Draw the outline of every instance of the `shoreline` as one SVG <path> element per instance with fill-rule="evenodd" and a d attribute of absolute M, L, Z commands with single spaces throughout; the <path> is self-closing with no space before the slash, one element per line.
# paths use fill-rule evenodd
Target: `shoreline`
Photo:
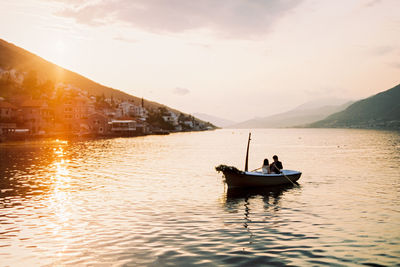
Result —
<path fill-rule="evenodd" d="M 163 135 L 167 135 L 177 133 L 196 132 L 212 131 L 216 129 L 208 129 L 204 130 L 179 131 L 168 131 L 166 130 L 149 133 L 141 134 L 113 134 L 101 135 L 85 134 L 81 135 L 77 134 L 63 134 L 41 135 L 15 136 L 10 137 L 12 138 L 7 138 L 7 136 L 0 136 L 0 145 L 3 144 L 22 143 L 50 141 L 51 142 L 57 142 L 83 140 L 111 139 L 118 138 L 132 138 L 148 136 Z"/>

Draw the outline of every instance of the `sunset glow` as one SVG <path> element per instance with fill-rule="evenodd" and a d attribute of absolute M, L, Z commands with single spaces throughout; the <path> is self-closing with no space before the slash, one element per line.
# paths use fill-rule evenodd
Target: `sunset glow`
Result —
<path fill-rule="evenodd" d="M 400 2 L 395 0 L 380 1 L 374 0 L 352 1 L 285 1 L 277 0 L 252 2 L 244 1 L 189 1 L 174 1 L 173 8 L 164 1 L 148 1 L 142 2 L 122 0 L 112 1 L 23 0 L 19 1 L 3 1 L 0 5 L 1 38 L 27 49 L 48 60 L 105 85 L 122 90 L 134 95 L 162 103 L 189 113 L 204 112 L 237 121 L 284 111 L 304 102 L 325 97 L 331 97 L 357 100 L 394 86 L 399 82 L 400 66 L 400 24 L 398 13 Z M 240 108 L 237 108 L 237 99 L 241 99 Z M 266 99 L 277 99 L 266 104 Z"/>

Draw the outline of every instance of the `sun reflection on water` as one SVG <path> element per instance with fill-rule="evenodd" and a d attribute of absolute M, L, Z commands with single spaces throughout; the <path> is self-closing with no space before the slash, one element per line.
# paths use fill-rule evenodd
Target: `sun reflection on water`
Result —
<path fill-rule="evenodd" d="M 71 184 L 70 186 L 71 179 L 69 171 L 67 167 L 67 161 L 65 158 L 65 153 L 64 149 L 61 145 L 57 148 L 54 148 L 54 152 L 57 157 L 53 167 L 55 171 L 53 175 L 51 176 L 52 186 L 51 194 L 49 199 L 50 201 L 49 208 L 53 211 L 56 216 L 58 221 L 54 223 L 54 234 L 57 234 L 64 227 L 68 226 L 68 222 L 72 216 L 71 212 L 68 208 L 70 205 L 70 193 Z"/>

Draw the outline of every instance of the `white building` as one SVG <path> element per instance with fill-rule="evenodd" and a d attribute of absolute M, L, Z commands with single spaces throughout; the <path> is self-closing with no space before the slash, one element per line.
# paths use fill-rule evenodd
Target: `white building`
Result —
<path fill-rule="evenodd" d="M 131 102 L 126 101 L 122 102 L 118 105 L 118 108 L 120 111 L 121 116 L 129 116 L 133 115 L 135 105 Z"/>
<path fill-rule="evenodd" d="M 194 124 L 193 120 L 187 120 L 183 121 L 183 124 L 191 128 L 195 127 L 194 126 Z"/>
<path fill-rule="evenodd" d="M 132 120 L 113 120 L 110 122 L 107 123 L 111 126 L 111 132 L 118 133 L 123 133 L 132 132 L 136 131 L 136 121 Z"/>
<path fill-rule="evenodd" d="M 148 117 L 148 112 L 144 107 L 135 105 L 134 103 L 127 101 L 123 101 L 125 102 L 121 102 L 118 106 L 118 111 L 117 113 L 120 117 L 125 116 L 132 116 L 140 118 L 144 118 L 144 119 Z"/>
<path fill-rule="evenodd" d="M 107 117 L 112 118 L 122 117 L 122 111 L 119 109 L 113 110 L 115 109 L 103 109 L 103 112 Z"/>
<path fill-rule="evenodd" d="M 148 116 L 148 112 L 145 108 L 141 106 L 137 106 L 135 105 L 133 109 L 134 109 L 133 114 L 136 117 L 143 118 L 147 118 Z"/>
<path fill-rule="evenodd" d="M 170 111 L 168 111 L 169 115 L 164 115 L 162 116 L 163 120 L 170 123 L 175 126 L 179 125 L 177 113 L 176 115 L 174 112 Z"/>

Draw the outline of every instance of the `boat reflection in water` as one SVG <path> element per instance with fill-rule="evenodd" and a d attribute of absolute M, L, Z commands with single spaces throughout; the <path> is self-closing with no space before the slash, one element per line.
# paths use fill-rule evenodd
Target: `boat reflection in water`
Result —
<path fill-rule="evenodd" d="M 237 210 L 239 205 L 246 202 L 248 206 L 251 199 L 262 199 L 263 203 L 264 203 L 265 211 L 269 211 L 272 206 L 275 210 L 279 210 L 280 200 L 284 193 L 293 190 L 299 190 L 302 188 L 291 184 L 270 187 L 245 188 L 232 188 L 228 187 L 225 194 L 225 205 L 228 210 Z"/>
<path fill-rule="evenodd" d="M 282 194 L 288 191 L 297 186 L 295 186 L 291 184 L 286 184 L 286 185 L 262 187 L 240 188 L 235 188 L 228 187 L 226 193 L 226 197 L 227 203 L 231 201 L 232 201 L 243 198 L 249 198 L 257 196 L 262 196 L 268 203 L 270 198 L 273 198 L 276 202 L 276 204 Z"/>
<path fill-rule="evenodd" d="M 243 227 L 248 231 L 249 237 L 249 244 L 252 244 L 257 235 L 259 229 L 253 232 L 254 228 L 266 227 L 271 228 L 271 222 L 276 221 L 277 216 L 279 219 L 279 212 L 281 208 L 281 199 L 288 191 L 290 194 L 297 193 L 294 191 L 301 191 L 301 187 L 290 184 L 272 187 L 244 188 L 232 188 L 228 187 L 225 193 L 225 207 L 227 212 L 234 213 L 243 212 Z M 260 233 L 260 237 L 264 235 L 264 233 Z"/>

